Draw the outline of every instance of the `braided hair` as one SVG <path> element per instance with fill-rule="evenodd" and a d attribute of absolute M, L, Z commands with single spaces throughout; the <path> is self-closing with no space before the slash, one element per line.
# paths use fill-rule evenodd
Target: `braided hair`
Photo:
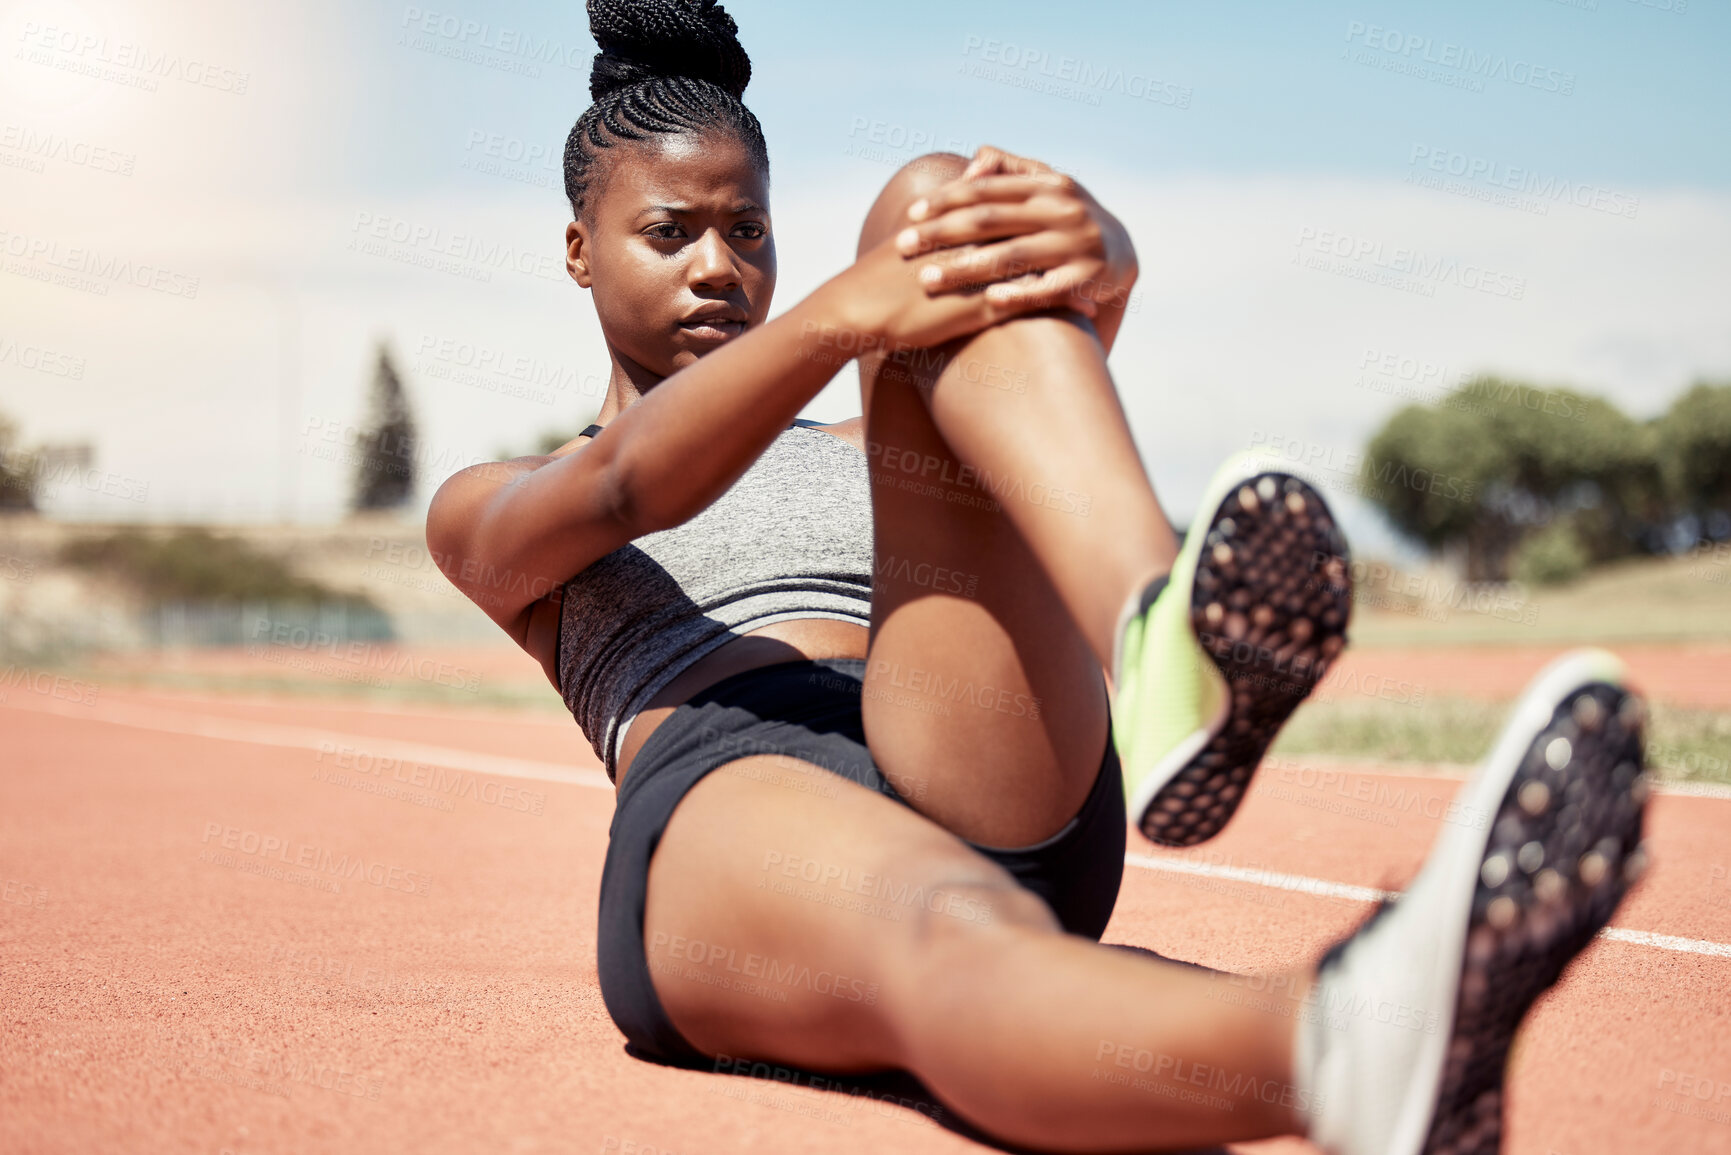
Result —
<path fill-rule="evenodd" d="M 758 119 L 739 100 L 751 76 L 750 60 L 739 42 L 736 22 L 713 0 L 587 0 L 591 32 L 601 50 L 594 59 L 590 83 L 593 104 L 583 112 L 569 134 L 564 155 L 564 189 L 579 220 L 599 178 L 603 152 L 622 140 L 643 141 L 655 134 L 699 134 L 716 128 L 731 133 L 742 143 L 761 172 L 768 173 L 768 151 Z"/>

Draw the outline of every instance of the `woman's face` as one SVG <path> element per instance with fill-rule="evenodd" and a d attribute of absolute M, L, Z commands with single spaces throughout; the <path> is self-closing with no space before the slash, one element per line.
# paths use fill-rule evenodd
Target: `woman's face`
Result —
<path fill-rule="evenodd" d="M 572 278 L 591 291 L 604 333 L 613 349 L 662 379 L 765 320 L 775 284 L 776 262 L 769 220 L 767 179 L 733 135 L 723 132 L 697 136 L 677 133 L 614 146 L 580 220 L 567 227 L 567 265 Z"/>

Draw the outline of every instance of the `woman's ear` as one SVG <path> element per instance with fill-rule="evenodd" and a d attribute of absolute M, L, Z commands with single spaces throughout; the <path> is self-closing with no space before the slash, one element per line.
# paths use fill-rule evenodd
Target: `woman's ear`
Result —
<path fill-rule="evenodd" d="M 588 258 L 590 241 L 587 228 L 581 221 L 574 220 L 566 225 L 566 263 L 568 274 L 577 284 L 586 289 L 591 287 L 592 279 Z"/>

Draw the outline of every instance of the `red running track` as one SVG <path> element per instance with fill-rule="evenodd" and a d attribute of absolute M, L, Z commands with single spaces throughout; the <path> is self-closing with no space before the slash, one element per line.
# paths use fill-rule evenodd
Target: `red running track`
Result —
<path fill-rule="evenodd" d="M 984 1149 L 972 1139 L 933 1123 L 934 1106 L 893 1082 L 832 1092 L 653 1066 L 627 1057 L 595 989 L 594 904 L 612 802 L 575 727 L 547 717 L 105 692 L 92 707 L 16 692 L 0 709 L 0 1151 L 303 1152 L 940 1152 Z M 1658 795 L 1650 815 L 1655 867 L 1617 916 L 1617 928 L 1670 938 L 1598 941 L 1536 1009 L 1514 1056 L 1508 1150 L 1523 1155 L 1731 1151 L 1731 946 L 1731 799 Z M 1281 966 L 1315 954 L 1366 914 L 1361 888 L 1396 888 L 1413 870 L 1449 812 L 1456 781 L 1344 769 L 1298 759 L 1267 765 L 1237 820 L 1207 848 L 1174 855 L 1137 843 L 1108 939 L 1239 972 Z M 364 861 L 375 880 L 273 877 L 264 854 L 220 850 L 229 829 L 243 846 L 269 839 Z M 1297 1140 L 1242 1147 L 1257 1152 L 1310 1150 Z"/>
<path fill-rule="evenodd" d="M 1349 649 L 1325 678 L 1322 693 L 1332 689 L 1337 699 L 1349 700 L 1356 694 L 1375 697 L 1381 687 L 1375 679 L 1396 684 L 1394 695 L 1417 693 L 1426 698 L 1453 696 L 1496 701 L 1513 701 L 1542 666 L 1574 646 L 1487 646 Z M 1680 708 L 1731 711 L 1731 644 L 1704 642 L 1691 644 L 1618 644 L 1611 647 L 1628 665 L 1631 678 L 1652 701 Z"/>

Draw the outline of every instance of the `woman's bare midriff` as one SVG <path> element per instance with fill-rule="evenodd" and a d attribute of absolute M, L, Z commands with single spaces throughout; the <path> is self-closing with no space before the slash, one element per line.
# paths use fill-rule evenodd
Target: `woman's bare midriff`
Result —
<path fill-rule="evenodd" d="M 865 658 L 869 639 L 869 628 L 854 623 L 828 619 L 799 619 L 776 623 L 748 633 L 701 658 L 655 696 L 633 721 L 623 743 L 617 769 L 617 782 L 622 782 L 631 760 L 657 726 L 681 704 L 704 689 L 736 673 L 784 662 L 830 658 Z M 531 608 L 521 645 L 541 664 L 550 682 L 558 688 L 556 640 L 560 605 L 547 599 Z"/>
<path fill-rule="evenodd" d="M 621 745 L 615 782 L 621 784 L 635 754 L 672 711 L 706 688 L 736 674 L 778 663 L 833 658 L 865 658 L 869 641 L 869 627 L 837 620 L 813 618 L 780 622 L 752 631 L 712 652 L 681 673 L 634 718 Z M 537 661 L 556 690 L 560 685 L 557 645 L 562 599 L 548 596 L 525 609 L 520 633 L 508 626 L 520 645 Z M 865 452 L 863 419 L 856 418 L 829 426 L 810 426 Z M 590 438 L 581 434 L 573 443 L 587 444 Z"/>
<path fill-rule="evenodd" d="M 858 624 L 826 619 L 802 619 L 772 624 L 734 640 L 702 658 L 656 695 L 631 723 L 622 745 L 617 768 L 617 782 L 622 784 L 634 756 L 657 727 L 683 703 L 710 686 L 741 672 L 785 662 L 831 658 L 865 658 L 869 629 Z"/>

